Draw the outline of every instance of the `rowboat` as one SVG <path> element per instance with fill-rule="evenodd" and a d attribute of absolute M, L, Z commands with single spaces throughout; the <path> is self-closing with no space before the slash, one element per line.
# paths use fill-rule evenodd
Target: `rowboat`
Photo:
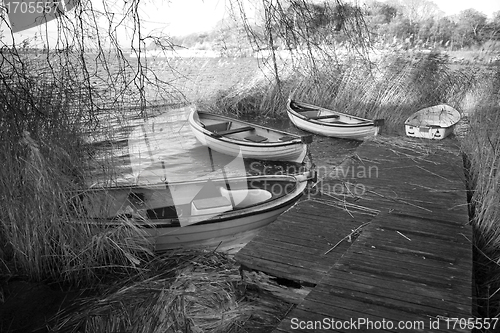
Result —
<path fill-rule="evenodd" d="M 289 99 L 287 103 L 287 113 L 290 119 L 295 126 L 303 130 L 325 136 L 348 139 L 362 140 L 371 136 L 375 136 L 379 133 L 380 129 L 384 122 L 384 119 L 371 120 L 354 116 L 313 105 Z"/>
<path fill-rule="evenodd" d="M 460 112 L 448 105 L 444 104 L 434 105 L 420 110 L 411 115 L 405 122 L 405 127 L 406 135 L 410 137 L 414 137 L 440 140 L 452 133 L 455 125 L 461 118 Z"/>
<path fill-rule="evenodd" d="M 214 150 L 227 155 L 236 156 L 241 152 L 244 158 L 251 158 L 269 160 L 288 161 L 302 163 L 307 153 L 308 148 L 307 144 L 311 142 L 311 136 L 306 136 L 302 137 L 298 135 L 250 123 L 232 118 L 193 109 L 188 118 L 191 129 L 197 139 L 204 145 Z"/>
<path fill-rule="evenodd" d="M 87 215 L 85 221 L 108 227 L 123 225 L 124 221 L 131 222 L 140 229 L 145 236 L 154 246 L 157 252 L 171 249 L 195 247 L 223 248 L 224 246 L 237 244 L 248 234 L 272 222 L 282 213 L 298 201 L 312 175 L 311 171 L 296 175 L 268 175 L 228 177 L 156 184 L 144 186 L 126 186 L 85 190 L 80 196 Z"/>

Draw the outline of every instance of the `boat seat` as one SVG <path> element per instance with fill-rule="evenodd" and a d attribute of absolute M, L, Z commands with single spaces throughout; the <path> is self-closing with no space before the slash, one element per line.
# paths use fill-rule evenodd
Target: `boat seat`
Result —
<path fill-rule="evenodd" d="M 226 131 L 230 128 L 231 124 L 230 120 L 225 122 L 218 123 L 206 125 L 203 124 L 203 127 L 207 130 L 211 132 L 216 132 L 216 133 L 224 131 Z"/>
<path fill-rule="evenodd" d="M 215 132 L 214 133 L 219 135 L 220 136 L 228 135 L 230 134 L 234 134 L 247 131 L 251 131 L 255 129 L 255 128 L 250 126 L 246 126 L 244 127 L 243 127 L 227 130 Z"/>
<path fill-rule="evenodd" d="M 228 190 L 221 186 L 220 191 L 221 195 L 226 198 L 230 201 L 233 202 L 236 207 L 245 207 L 263 202 L 272 198 L 271 192 L 261 189 L 252 189 L 232 190 Z"/>
<path fill-rule="evenodd" d="M 288 135 L 286 136 L 280 137 L 279 140 L 282 141 L 290 141 L 296 139 L 296 137 Z"/>
<path fill-rule="evenodd" d="M 326 119 L 339 118 L 339 115 L 326 115 L 322 116 L 312 116 L 309 117 L 307 118 L 315 120 Z"/>
<path fill-rule="evenodd" d="M 232 209 L 233 208 L 230 201 L 225 196 L 220 196 L 218 197 L 212 197 L 193 200 L 191 204 L 191 214 L 193 215 L 212 214 L 216 214 L 224 212 Z"/>
<path fill-rule="evenodd" d="M 246 139 L 246 140 L 258 143 L 263 142 L 268 140 L 268 138 L 263 136 L 257 135 L 251 135 L 244 138 Z"/>

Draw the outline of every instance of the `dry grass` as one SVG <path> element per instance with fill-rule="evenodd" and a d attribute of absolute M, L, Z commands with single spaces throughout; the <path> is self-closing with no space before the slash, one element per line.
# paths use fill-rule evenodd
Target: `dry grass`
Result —
<path fill-rule="evenodd" d="M 0 135 L 0 159 L 2 163 L 2 172 L 0 176 L 0 258 L 3 276 L 14 275 L 33 281 L 49 280 L 81 285 L 96 283 L 102 273 L 133 270 L 137 262 L 150 254 L 150 250 L 135 226 L 129 224 L 115 230 L 92 229 L 89 224 L 75 223 L 75 219 L 84 215 L 75 192 L 83 187 L 86 180 L 91 150 L 84 144 L 84 132 L 80 125 L 84 119 L 93 116 L 91 109 L 86 111 L 84 90 L 78 90 L 76 73 L 62 71 L 56 80 L 53 72 L 44 78 L 38 69 L 39 63 L 32 63 L 28 59 L 20 66 L 21 58 L 15 61 L 2 63 L 0 86 L 0 124 L 2 128 Z M 64 82 L 73 82 L 75 86 L 65 86 Z"/>
<path fill-rule="evenodd" d="M 224 91 L 219 94 L 210 108 L 214 111 L 243 116 L 274 117 L 285 117 L 285 102 L 289 96 L 311 103 L 355 115 L 372 119 L 384 118 L 386 124 L 384 130 L 386 134 L 402 134 L 404 130 L 402 124 L 407 117 L 417 110 L 439 103 L 447 103 L 459 109 L 471 88 L 477 84 L 474 68 L 450 68 L 447 57 L 439 54 L 427 54 L 410 57 L 388 56 L 375 64 L 369 64 L 360 62 L 334 66 L 319 62 L 312 68 L 295 64 L 294 70 L 285 72 L 278 83 L 266 80 L 254 81 L 246 86 Z"/>
<path fill-rule="evenodd" d="M 162 332 L 247 332 L 254 327 L 271 329 L 283 310 L 279 303 L 263 304 L 252 298 L 248 292 L 235 262 L 226 256 L 216 252 L 184 251 L 169 254 L 159 257 L 145 266 L 141 273 L 116 283 L 105 290 L 104 294 L 82 300 L 73 307 L 59 314 L 56 324 L 52 329 L 58 332 Z"/>
<path fill-rule="evenodd" d="M 470 127 L 462 145 L 467 158 L 466 165 L 469 176 L 469 184 L 471 205 L 472 223 L 475 230 L 475 245 L 478 252 L 476 258 L 476 281 L 479 305 L 483 316 L 488 317 L 498 316 L 500 312 L 500 296 L 498 292 L 500 288 L 500 230 L 499 226 L 500 216 L 500 174 L 497 170 L 500 166 L 500 117 L 500 108 L 498 91 L 491 91 L 489 98 L 482 100 L 481 105 L 470 117 Z M 497 87 L 500 86 L 497 75 Z"/>

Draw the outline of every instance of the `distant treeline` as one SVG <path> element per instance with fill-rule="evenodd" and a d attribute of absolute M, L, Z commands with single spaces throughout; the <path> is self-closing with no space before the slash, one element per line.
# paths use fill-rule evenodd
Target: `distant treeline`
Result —
<path fill-rule="evenodd" d="M 283 8 L 279 23 L 273 23 L 273 49 L 283 49 L 300 47 L 290 31 L 306 31 L 309 39 L 318 44 L 341 44 L 350 39 L 348 26 L 353 24 L 362 25 L 366 33 L 366 40 L 372 45 L 381 47 L 420 48 L 430 49 L 439 48 L 454 50 L 473 47 L 480 48 L 490 41 L 500 41 L 500 12 L 496 12 L 490 19 L 484 14 L 474 9 L 467 9 L 454 16 L 446 16 L 434 2 L 425 0 L 413 1 L 392 0 L 385 2 L 373 1 L 361 7 L 349 4 L 313 3 L 292 1 L 288 2 L 288 7 Z M 230 49 L 250 47 L 250 43 L 244 43 L 247 31 L 237 24 L 237 19 L 231 24 L 222 21 L 213 31 L 172 38 L 173 44 L 189 48 L 229 51 Z M 253 32 L 258 32 L 259 28 L 253 26 Z M 260 31 L 264 34 L 264 22 Z"/>

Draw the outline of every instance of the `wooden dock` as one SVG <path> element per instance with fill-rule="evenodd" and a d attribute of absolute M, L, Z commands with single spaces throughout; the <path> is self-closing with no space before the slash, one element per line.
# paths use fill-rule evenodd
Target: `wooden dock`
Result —
<path fill-rule="evenodd" d="M 396 332 L 407 331 L 429 332 L 472 331 L 462 324 L 472 317 L 472 231 L 468 221 L 468 208 L 462 158 L 455 140 L 447 139 L 440 142 L 405 139 L 379 140 L 362 143 L 350 163 L 335 171 L 323 170 L 323 179 L 299 203 L 262 231 L 235 256 L 244 268 L 263 272 L 276 277 L 297 282 L 312 289 L 288 314 L 274 332 L 318 332 L 373 331 Z M 456 322 L 452 318 L 462 319 Z M 399 325 L 406 325 L 403 330 Z"/>

